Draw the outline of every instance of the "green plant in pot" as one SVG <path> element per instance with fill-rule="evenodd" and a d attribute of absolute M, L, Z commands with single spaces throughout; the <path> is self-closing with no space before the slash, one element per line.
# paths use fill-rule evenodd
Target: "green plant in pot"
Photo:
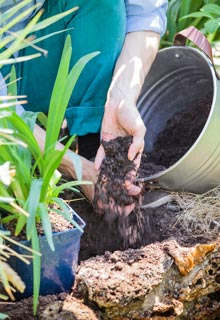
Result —
<path fill-rule="evenodd" d="M 32 258 L 33 250 L 19 243 L 12 239 L 9 231 L 2 230 L 2 225 L 0 225 L 0 286 L 4 288 L 5 294 L 2 291 L 0 295 L 0 300 L 7 301 L 10 296 L 10 300 L 15 300 L 14 293 L 16 291 L 23 293 L 25 289 L 25 284 L 14 269 L 9 265 L 8 261 L 11 256 L 13 256 L 13 259 L 20 259 L 23 263 L 30 264 L 30 259 L 27 258 Z M 11 197 L 7 190 L 8 186 L 11 184 L 15 171 L 13 167 L 10 167 L 10 162 L 8 161 L 0 165 L 0 203 L 10 204 L 18 210 L 18 214 L 28 214 L 23 212 L 20 207 L 15 204 L 15 199 Z M 0 145 L 5 144 L 24 145 L 24 144 L 12 136 L 12 130 L 5 128 L 0 128 Z M 27 255 L 25 256 L 21 255 L 11 248 L 11 245 L 17 245 L 21 246 L 26 249 Z M 8 319 L 7 315 L 0 313 L 0 319 Z M 0 118 L 5 118 L 2 114 L 0 108 Z M 34 253 L 40 255 L 39 251 Z"/>
<path fill-rule="evenodd" d="M 54 210 L 75 226 L 74 230 L 79 233 L 77 236 L 77 243 L 76 248 L 79 244 L 79 239 L 84 227 L 84 222 L 59 197 L 63 190 L 67 188 L 75 188 L 75 186 L 90 183 L 80 179 L 81 174 L 80 170 L 81 166 L 80 162 L 76 163 L 76 172 L 78 172 L 78 180 L 61 184 L 61 175 L 57 169 L 58 169 L 64 156 L 72 142 L 74 137 L 69 140 L 62 149 L 56 149 L 57 141 L 67 105 L 76 82 L 82 70 L 87 62 L 98 53 L 90 54 L 80 59 L 70 71 L 69 66 L 72 50 L 70 37 L 67 36 L 53 92 L 51 97 L 46 129 L 46 141 L 44 146 L 36 140 L 34 133 L 34 129 L 36 125 L 36 120 L 38 115 L 30 112 L 25 112 L 19 117 L 10 106 L 15 104 L 14 97 L 16 97 L 16 77 L 12 75 L 8 90 L 8 94 L 12 96 L 7 96 L 7 103 L 5 100 L 1 105 L 0 127 L 12 134 L 2 136 L 3 143 L 0 146 L 0 166 L 8 162 L 15 172 L 11 185 L 0 184 L 0 189 L 1 195 L 9 201 L 0 201 L 0 207 L 3 213 L 1 219 L 3 226 L 14 223 L 15 225 L 15 235 L 18 236 L 24 233 L 31 246 L 34 250 L 33 259 L 33 280 L 34 312 L 36 313 L 41 280 L 43 271 L 49 281 L 53 274 L 54 269 L 50 269 L 52 260 L 56 260 L 56 253 L 59 249 L 54 242 L 54 236 L 60 238 L 60 244 L 65 243 L 60 235 L 53 234 L 49 213 Z M 65 264 L 65 256 L 68 256 L 68 250 L 61 250 L 65 255 L 60 261 L 61 266 L 64 276 L 67 277 L 67 270 L 70 275 L 73 275 L 72 265 L 67 267 Z M 55 251 L 54 256 L 44 263 L 44 259 L 49 257 L 44 255 L 41 257 L 36 252 L 41 252 L 44 246 L 52 252 Z M 0 64 L 19 62 L 7 56 L 7 51 L 0 54 Z M 14 52 L 28 43 L 19 42 L 17 38 L 13 41 L 18 44 L 12 47 Z M 58 290 L 65 290 L 66 286 L 62 284 L 62 279 L 55 278 Z M 43 226 L 45 237 L 39 237 L 37 227 L 39 223 Z M 67 243 L 71 243 L 74 241 L 73 236 L 68 233 L 67 239 Z M 19 268 L 15 262 L 10 262 L 17 272 Z M 24 32 L 23 39 L 30 32 L 30 28 L 28 32 Z M 59 262 L 55 261 L 54 268 L 58 267 Z M 72 153 L 73 163 L 77 160 Z M 35 31 L 37 27 L 33 27 L 31 31 Z M 78 252 L 75 253 L 76 261 Z M 34 39 L 31 44 L 36 43 Z M 44 25 L 48 24 L 44 20 Z M 23 265 L 20 269 L 24 269 Z M 50 268 L 45 268 L 49 265 Z M 41 243 L 42 238 L 44 242 Z"/>
<path fill-rule="evenodd" d="M 59 69 L 51 98 L 49 109 L 46 132 L 46 140 L 43 153 L 33 133 L 37 115 L 30 112 L 25 112 L 20 118 L 14 111 L 2 111 L 1 127 L 13 129 L 13 136 L 24 143 L 27 147 L 10 144 L 2 144 L 0 147 L 0 159 L 1 163 L 8 161 L 15 167 L 15 176 L 13 180 L 6 190 L 7 194 L 15 199 L 16 207 L 19 206 L 23 212 L 28 213 L 23 215 L 19 214 L 13 203 L 0 203 L 0 207 L 8 213 L 2 219 L 3 225 L 11 221 L 16 221 L 15 235 L 19 235 L 25 229 L 27 238 L 31 243 L 32 248 L 38 252 L 42 252 L 42 245 L 40 245 L 37 228 L 37 224 L 41 221 L 46 238 L 46 242 L 52 251 L 58 249 L 54 247 L 52 229 L 49 216 L 49 211 L 55 202 L 58 206 L 57 212 L 62 215 L 82 232 L 83 222 L 81 221 L 81 227 L 77 222 L 80 218 L 74 219 L 72 215 L 73 213 L 58 196 L 64 188 L 74 187 L 78 184 L 84 183 L 88 184 L 90 182 L 76 181 L 69 182 L 62 185 L 58 185 L 61 176 L 57 170 L 74 137 L 69 140 L 61 150 L 56 149 L 57 142 L 66 107 L 75 84 L 83 68 L 88 61 L 98 53 L 89 54 L 80 59 L 69 72 L 69 64 L 72 51 L 70 37 L 67 36 Z M 41 270 L 41 256 L 34 254 L 33 262 L 34 296 L 34 309 L 36 313 L 38 296 L 40 288 Z M 50 259 L 47 263 L 51 270 L 47 271 L 47 277 L 54 277 L 54 270 L 58 267 L 55 262 L 54 269 L 51 269 L 52 262 Z M 65 277 L 67 277 L 67 271 L 71 271 L 72 266 L 68 266 L 69 270 L 61 270 Z M 64 255 L 68 256 L 69 252 L 66 247 L 62 252 L 66 251 Z M 67 289 L 57 282 L 58 288 Z M 63 260 L 64 266 L 61 266 L 62 269 L 67 268 Z M 70 236 L 67 242 L 72 241 Z"/>

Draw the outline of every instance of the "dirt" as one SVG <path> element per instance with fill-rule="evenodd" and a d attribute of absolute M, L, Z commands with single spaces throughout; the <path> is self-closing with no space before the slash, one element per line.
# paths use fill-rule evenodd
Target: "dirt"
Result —
<path fill-rule="evenodd" d="M 105 255 L 95 257 L 85 261 L 80 266 L 77 275 L 76 286 L 75 290 L 81 293 L 87 302 L 92 303 L 97 306 L 103 311 L 105 320 L 117 320 L 121 319 L 126 320 L 175 320 L 205 320 L 216 319 L 216 315 L 220 308 L 219 300 L 217 300 L 215 306 L 210 303 L 209 310 L 203 309 L 203 302 L 210 300 L 209 293 L 218 292 L 220 289 L 220 285 L 218 281 L 219 274 L 217 270 L 219 266 L 219 246 L 217 243 L 203 244 L 199 244 L 194 247 L 183 247 L 178 244 L 176 240 L 167 240 L 163 242 L 156 242 L 147 246 L 137 249 L 129 249 L 125 251 L 106 252 Z M 193 305 L 201 306 L 200 312 L 195 313 L 192 317 Z M 198 301 L 200 297 L 204 298 L 202 303 Z"/>
<path fill-rule="evenodd" d="M 39 299 L 38 315 L 34 317 L 32 309 L 33 307 L 33 299 L 29 298 L 15 303 L 9 304 L 0 303 L 0 311 L 8 314 L 11 320 L 24 320 L 22 319 L 32 320 L 36 319 L 43 320 L 95 320 L 99 319 L 99 310 L 95 311 L 90 308 L 86 306 L 80 298 L 73 297 L 73 295 L 65 293 L 59 293 L 61 294 L 53 295 L 41 296 Z"/>
<path fill-rule="evenodd" d="M 142 189 L 142 184 L 135 180 L 137 169 L 135 164 L 135 160 L 130 161 L 127 156 L 129 148 L 132 142 L 132 136 L 128 136 L 126 137 L 119 137 L 113 140 L 107 141 L 101 141 L 105 151 L 106 156 L 102 163 L 99 176 L 96 184 L 95 185 L 95 194 L 93 203 L 94 211 L 102 216 L 103 216 L 103 222 L 105 221 L 108 228 L 112 229 L 114 223 L 114 229 L 118 231 L 118 236 L 127 245 L 131 245 L 142 239 L 143 219 L 142 214 L 139 208 L 139 205 L 141 201 L 141 192 L 137 195 L 130 195 L 127 188 L 125 186 L 129 184 L 134 184 Z M 129 218 L 127 213 L 129 209 Z M 134 206 L 134 210 L 130 209 Z"/>
<path fill-rule="evenodd" d="M 205 235 L 199 238 L 185 230 L 178 221 L 179 212 L 173 202 L 155 209 L 138 209 L 125 218 L 118 209 L 118 205 L 123 207 L 135 202 L 137 208 L 141 200 L 121 193 L 120 183 L 125 183 L 125 178 L 129 172 L 135 170 L 133 163 L 127 163 L 124 156 L 131 141 L 129 137 L 122 149 L 122 141 L 117 140 L 115 145 L 119 158 L 119 163 L 112 159 L 112 146 L 104 145 L 109 152 L 98 182 L 96 196 L 102 194 L 102 203 L 107 204 L 109 200 L 109 195 L 113 194 L 114 206 L 113 214 L 109 208 L 99 211 L 85 200 L 71 202 L 74 209 L 86 223 L 85 231 L 81 238 L 81 243 L 79 257 L 79 263 L 83 263 L 90 258 L 94 258 L 91 263 L 96 264 L 99 255 L 103 255 L 103 259 L 111 257 L 112 267 L 120 273 L 125 274 L 122 263 L 123 256 L 132 263 L 137 259 L 142 259 L 144 254 L 141 249 L 144 246 L 150 245 L 146 256 L 157 259 L 162 259 L 162 255 L 156 256 L 161 251 L 155 252 L 154 243 L 158 243 L 159 248 L 162 241 L 169 239 L 174 239 L 180 245 L 187 247 L 200 243 L 206 243 L 215 239 L 211 239 Z M 210 100 L 204 98 L 193 105 L 190 111 L 177 114 L 168 123 L 167 127 L 159 136 L 153 153 L 149 155 L 143 157 L 141 171 L 151 173 L 156 168 L 162 170 L 178 160 L 194 143 L 205 124 L 210 107 Z M 73 290 L 71 293 L 40 297 L 37 317 L 32 316 L 32 298 L 10 304 L 0 304 L 0 311 L 8 314 L 12 320 L 31 319 L 65 319 L 88 320 L 103 319 L 101 310 L 88 307 L 83 304 L 79 297 L 74 296 Z M 120 259 L 112 260 L 112 252 L 120 250 Z M 130 258 L 123 252 L 127 249 L 131 250 Z M 81 314 L 76 314 L 77 310 L 82 310 Z M 125 165 L 126 171 L 121 170 Z"/>
<path fill-rule="evenodd" d="M 92 206 L 84 201 L 83 202 L 79 202 L 75 205 L 75 209 L 86 222 L 86 226 L 84 234 L 82 235 L 79 259 L 80 261 L 84 261 L 91 257 L 102 255 L 107 251 L 113 252 L 117 250 L 123 251 L 130 248 L 135 249 L 157 242 L 161 242 L 167 239 L 176 239 L 180 245 L 189 246 L 199 243 L 205 243 L 216 239 L 204 236 L 196 237 L 187 230 L 183 228 L 182 224 L 178 222 L 179 213 L 171 203 L 165 205 L 155 209 L 151 208 L 141 209 L 143 217 L 143 224 L 144 228 L 141 240 L 139 239 L 131 245 L 128 245 L 119 234 L 117 228 L 117 222 L 111 226 L 101 217 L 94 212 Z M 132 222 L 132 217 L 130 217 L 130 218 Z"/>
<path fill-rule="evenodd" d="M 212 97 L 207 96 L 193 102 L 186 110 L 176 113 L 172 118 L 168 120 L 164 130 L 158 134 L 157 138 L 155 142 L 154 147 L 152 151 L 144 155 L 147 161 L 142 161 L 141 166 L 141 175 L 145 175 L 145 176 L 157 173 L 169 167 L 176 162 L 187 152 L 197 139 L 203 128 L 207 120 L 210 110 L 212 102 Z"/>
<path fill-rule="evenodd" d="M 132 139 L 131 135 L 126 137 L 119 137 L 116 139 L 108 141 L 101 141 L 105 151 L 105 158 L 102 163 L 99 176 L 97 182 L 95 186 L 94 207 L 96 212 L 104 215 L 107 220 L 114 220 L 114 217 L 122 214 L 126 206 L 138 201 L 138 197 L 130 196 L 126 188 L 124 188 L 126 182 L 132 183 L 134 179 L 134 174 L 136 171 L 136 167 L 134 161 L 129 161 L 127 155 L 129 147 L 132 143 Z"/>
<path fill-rule="evenodd" d="M 148 245 L 143 250 L 140 246 L 140 240 L 130 246 L 126 244 L 118 233 L 117 228 L 117 220 L 110 226 L 108 222 L 101 216 L 95 212 L 92 206 L 86 200 L 75 202 L 73 206 L 81 218 L 85 220 L 87 225 L 81 239 L 79 259 L 79 264 L 87 263 L 94 268 L 99 268 L 98 262 L 103 259 L 111 261 L 111 274 L 116 273 L 128 279 L 127 268 L 142 262 L 146 269 L 148 276 L 146 279 L 148 286 L 153 284 L 151 281 L 159 281 L 157 277 L 161 259 L 164 259 L 163 246 L 162 242 L 168 239 L 176 240 L 180 245 L 189 247 L 198 243 L 207 243 L 212 239 L 204 237 L 195 238 L 178 224 L 178 212 L 168 205 L 155 209 L 142 209 L 145 227 L 144 231 L 142 244 Z M 35 319 L 44 320 L 56 319 L 59 320 L 104 320 L 102 310 L 94 305 L 90 306 L 84 303 L 82 298 L 75 295 L 74 290 L 67 294 L 59 294 L 40 297 L 39 304 L 38 313 L 35 318 L 32 313 L 32 298 L 25 299 L 19 302 L 8 304 L 0 304 L 0 311 L 8 314 L 11 320 L 20 320 L 24 319 L 31 320 Z M 137 276 L 133 278 L 134 283 L 123 281 L 121 290 L 125 292 L 133 291 L 135 287 L 139 288 L 137 294 L 141 294 L 142 283 L 137 283 L 139 271 Z M 103 276 L 109 277 L 108 264 L 105 268 L 103 263 L 102 269 L 99 270 Z M 114 294 L 113 285 L 106 293 L 109 297 Z M 169 304 L 170 311 L 177 307 L 170 299 Z M 91 280 L 95 278 L 95 273 L 92 273 Z M 166 261 L 163 267 L 168 266 Z M 212 301 L 209 301 L 208 305 L 210 306 Z M 127 253 L 124 249 L 128 249 Z M 191 320 L 189 317 L 185 319 Z M 200 319 L 206 319 L 205 317 Z M 120 319 L 125 320 L 125 318 Z"/>
<path fill-rule="evenodd" d="M 48 213 L 51 224 L 52 232 L 60 232 L 68 230 L 73 228 L 73 225 L 63 217 L 63 216 L 52 210 Z M 16 226 L 13 221 L 11 221 L 4 224 L 5 229 L 7 229 L 11 234 L 11 238 L 15 240 L 16 241 L 26 240 L 27 239 L 25 230 L 22 230 L 19 236 L 15 236 L 15 226 Z M 38 234 L 41 236 L 45 235 L 44 230 L 44 229 L 41 223 L 37 223 L 36 226 Z"/>

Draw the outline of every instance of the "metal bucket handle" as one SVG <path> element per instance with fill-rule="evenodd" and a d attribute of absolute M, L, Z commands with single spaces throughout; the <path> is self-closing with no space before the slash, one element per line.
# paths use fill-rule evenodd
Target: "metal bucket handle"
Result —
<path fill-rule="evenodd" d="M 184 46 L 186 45 L 186 41 L 187 39 L 193 42 L 197 47 L 201 49 L 210 60 L 214 69 L 217 79 L 220 79 L 220 77 L 217 72 L 215 67 L 212 53 L 212 49 L 210 44 L 206 37 L 198 29 L 193 26 L 191 26 L 175 34 L 174 39 L 174 45 L 180 46 L 180 45 Z"/>

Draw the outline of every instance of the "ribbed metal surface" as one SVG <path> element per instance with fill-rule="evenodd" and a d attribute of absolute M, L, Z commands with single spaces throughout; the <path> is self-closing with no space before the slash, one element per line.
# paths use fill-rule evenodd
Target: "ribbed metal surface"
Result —
<path fill-rule="evenodd" d="M 173 190 L 183 190 L 197 193 L 204 192 L 220 184 L 220 84 L 216 76 L 212 65 L 206 56 L 199 50 L 188 47 L 173 47 L 160 50 L 156 59 L 144 84 L 143 89 L 138 101 L 138 108 L 143 118 L 147 128 L 145 143 L 146 152 L 151 151 L 159 133 L 164 130 L 167 120 L 171 118 L 175 113 L 181 110 L 186 110 L 194 101 L 209 95 L 213 96 L 211 109 L 205 125 L 201 133 L 195 142 L 183 157 L 178 161 L 167 169 L 157 174 L 145 178 L 145 180 L 156 180 L 162 188 Z"/>

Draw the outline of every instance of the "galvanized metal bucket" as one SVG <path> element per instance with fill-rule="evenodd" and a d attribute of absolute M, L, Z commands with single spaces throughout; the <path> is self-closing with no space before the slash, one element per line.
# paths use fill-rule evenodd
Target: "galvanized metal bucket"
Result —
<path fill-rule="evenodd" d="M 140 95 L 138 101 L 138 107 L 147 128 L 147 132 L 145 140 L 145 151 L 148 152 L 153 150 L 155 142 L 159 133 L 163 131 L 167 122 L 176 112 L 187 109 L 191 101 L 209 95 L 213 98 L 210 112 L 204 127 L 194 144 L 190 148 L 178 161 L 164 171 L 158 173 L 144 178 L 145 181 L 153 181 L 159 184 L 163 188 L 169 190 L 182 190 L 197 193 L 202 193 L 207 191 L 220 184 L 220 80 L 214 66 L 211 47 L 205 36 L 194 27 L 189 27 L 176 35 L 174 41 L 174 46 L 160 50 L 145 81 Z M 187 38 L 197 45 L 198 49 L 191 47 L 185 45 Z"/>

